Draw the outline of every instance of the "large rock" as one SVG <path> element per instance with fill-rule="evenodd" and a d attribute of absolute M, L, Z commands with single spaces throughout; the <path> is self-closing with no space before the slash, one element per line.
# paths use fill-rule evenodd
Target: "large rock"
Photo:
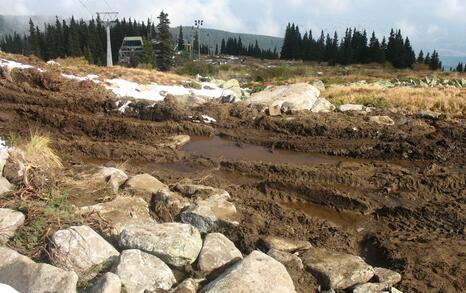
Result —
<path fill-rule="evenodd" d="M 105 183 L 110 185 L 115 192 L 117 192 L 122 184 L 128 179 L 128 177 L 125 172 L 119 169 L 110 167 L 103 167 L 95 174 L 94 175 L 94 179 L 98 181 L 101 181 Z"/>
<path fill-rule="evenodd" d="M 287 293 L 296 292 L 293 282 L 286 269 L 282 264 L 271 257 L 259 251 L 253 251 L 250 255 L 238 262 L 210 283 L 200 290 L 201 292 L 218 293 L 255 292 L 274 292 Z"/>
<path fill-rule="evenodd" d="M 218 233 L 209 233 L 206 237 L 201 251 L 199 255 L 198 266 L 201 271 L 208 274 L 214 271 L 219 270 L 243 258 L 241 252 L 235 247 L 234 243 L 222 234 Z"/>
<path fill-rule="evenodd" d="M 0 208 L 0 244 L 6 243 L 15 233 L 18 228 L 24 224 L 25 218 L 24 214 L 20 212 L 10 209 Z M 1 183 L 1 177 L 0 180 Z"/>
<path fill-rule="evenodd" d="M 395 124 L 394 120 L 392 119 L 388 116 L 373 116 L 368 119 L 372 122 L 374 122 L 378 124 L 391 126 Z"/>
<path fill-rule="evenodd" d="M 425 111 L 420 111 L 418 114 L 419 117 L 432 120 L 438 120 L 441 116 L 442 115 L 441 113 L 427 110 L 423 110 Z"/>
<path fill-rule="evenodd" d="M 375 278 L 376 281 L 380 283 L 385 283 L 389 285 L 390 286 L 392 286 L 400 282 L 402 278 L 401 276 L 402 275 L 397 272 L 388 269 L 382 268 L 376 267 L 378 268 L 374 268 Z"/>
<path fill-rule="evenodd" d="M 358 284 L 362 284 L 367 282 L 374 276 L 374 271 L 372 267 L 364 262 L 364 260 L 358 256 L 348 254 L 332 252 L 328 250 L 320 248 L 313 248 L 306 251 L 301 257 L 306 268 L 308 270 L 319 280 L 324 289 L 345 289 Z"/>
<path fill-rule="evenodd" d="M 4 177 L 0 177 L 0 196 L 8 193 L 14 190 L 14 186 L 5 178 Z"/>
<path fill-rule="evenodd" d="M 287 267 L 291 267 L 298 270 L 303 270 L 304 268 L 302 261 L 297 255 L 286 252 L 273 249 L 270 249 L 267 254 L 286 266 Z"/>
<path fill-rule="evenodd" d="M 203 233 L 209 232 L 221 226 L 227 225 L 228 226 L 234 226 L 238 225 L 237 218 L 237 211 L 235 205 L 229 201 L 230 195 L 221 193 L 223 194 L 215 194 L 210 196 L 206 199 L 199 199 L 192 205 L 180 214 L 182 222 L 191 224 Z"/>
<path fill-rule="evenodd" d="M 141 174 L 132 177 L 127 181 L 125 185 L 125 189 L 133 191 L 139 193 L 155 193 L 162 190 L 168 189 L 168 187 L 164 184 L 154 177 L 148 174 Z"/>
<path fill-rule="evenodd" d="M 136 225 L 129 225 L 124 228 L 119 237 L 119 243 L 122 247 L 132 249 L 138 249 L 157 256 L 167 263 L 173 266 L 178 267 L 193 263 L 197 258 L 202 247 L 202 240 L 199 231 L 191 225 L 178 223 L 166 223 L 162 224 Z"/>
<path fill-rule="evenodd" d="M 133 224 L 145 224 L 156 223 L 154 219 L 151 216 L 149 211 L 148 204 L 145 200 L 139 197 L 133 197 L 119 196 L 109 202 L 97 204 L 92 206 L 82 207 L 80 210 L 81 214 L 85 214 L 92 215 L 92 213 L 98 213 L 100 217 L 106 220 L 111 225 L 111 229 L 103 231 L 107 237 L 114 237 L 118 236 L 126 225 Z"/>
<path fill-rule="evenodd" d="M 226 91 L 225 95 L 234 96 L 232 97 L 241 98 L 242 96 L 242 90 L 240 86 L 239 81 L 235 79 L 232 79 L 225 82 L 221 85 L 222 88 L 226 90 Z"/>
<path fill-rule="evenodd" d="M 172 271 L 162 260 L 155 256 L 136 249 L 122 251 L 119 262 L 115 269 L 115 273 L 120 277 L 121 281 L 128 293 L 142 293 L 146 291 L 170 290 L 176 280 Z"/>
<path fill-rule="evenodd" d="M 275 102 L 279 103 L 280 105 L 286 102 L 290 111 L 294 111 L 307 110 L 311 110 L 320 95 L 320 91 L 313 86 L 305 83 L 298 83 L 295 84 L 273 87 L 268 88 L 260 92 L 254 94 L 249 98 L 245 100 L 246 103 L 256 105 L 263 105 L 268 106 Z"/>
<path fill-rule="evenodd" d="M 310 249 L 312 246 L 310 242 L 309 241 L 297 240 L 288 239 L 275 236 L 267 236 L 261 239 L 264 242 L 268 249 L 273 249 L 281 251 L 288 252 L 292 253 L 297 251 Z"/>
<path fill-rule="evenodd" d="M 20 292 L 49 293 L 72 293 L 76 292 L 76 288 L 78 277 L 76 273 L 63 270 L 47 264 L 42 264 L 36 263 L 29 258 L 18 253 L 6 247 L 0 247 L 0 283 L 7 284 Z"/>
<path fill-rule="evenodd" d="M 67 229 L 57 231 L 53 234 L 51 239 L 52 245 L 51 253 L 52 261 L 55 265 L 65 269 L 75 271 L 82 278 L 87 280 L 95 276 L 99 270 L 111 265 L 119 255 L 118 251 L 97 233 L 89 227 L 84 226 L 74 226 Z"/>
<path fill-rule="evenodd" d="M 174 222 L 174 216 L 178 215 L 183 209 L 188 207 L 192 204 L 189 200 L 178 193 L 167 190 L 158 192 L 153 195 L 151 202 L 153 205 L 153 209 L 156 214 L 161 221 L 166 222 Z"/>
<path fill-rule="evenodd" d="M 89 292 L 92 293 L 121 293 L 122 285 L 120 278 L 116 275 L 110 272 L 107 272 L 97 280 L 95 284 L 90 288 Z"/>

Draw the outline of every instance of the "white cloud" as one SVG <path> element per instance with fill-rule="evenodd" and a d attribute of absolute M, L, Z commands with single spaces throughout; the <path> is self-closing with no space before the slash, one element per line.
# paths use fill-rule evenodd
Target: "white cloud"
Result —
<path fill-rule="evenodd" d="M 458 21 L 458 17 L 459 19 L 463 19 L 465 18 L 466 10 L 466 1 L 464 0 L 441 0 L 437 2 L 437 4 L 436 15 L 447 20 L 456 21 Z"/>

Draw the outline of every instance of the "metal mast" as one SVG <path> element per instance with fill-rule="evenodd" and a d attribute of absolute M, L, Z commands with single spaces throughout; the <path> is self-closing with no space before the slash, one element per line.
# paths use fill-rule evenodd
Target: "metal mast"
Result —
<path fill-rule="evenodd" d="M 203 26 L 204 22 L 203 20 L 195 20 L 195 27 L 197 27 L 198 39 L 198 60 L 202 59 L 201 58 L 201 40 L 200 31 L 200 27 Z"/>
<path fill-rule="evenodd" d="M 116 18 L 118 14 L 118 12 L 97 12 L 97 17 L 102 21 L 104 25 L 106 30 L 107 40 L 107 67 L 112 67 L 113 65 L 112 51 L 111 42 L 111 37 L 110 30 L 112 26 L 116 23 Z"/>

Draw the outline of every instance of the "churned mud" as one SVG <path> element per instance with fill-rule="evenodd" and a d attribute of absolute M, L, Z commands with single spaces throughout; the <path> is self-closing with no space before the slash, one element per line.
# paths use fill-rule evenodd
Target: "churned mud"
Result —
<path fill-rule="evenodd" d="M 460 292 L 466 290 L 466 172 L 466 133 L 465 120 L 442 117 L 438 120 L 428 120 L 416 116 L 378 111 L 370 114 L 340 113 L 317 114 L 309 113 L 292 114 L 282 117 L 270 117 L 253 108 L 242 105 L 209 104 L 198 107 L 181 106 L 169 101 L 153 105 L 143 102 L 133 102 L 124 113 L 120 111 L 115 97 L 88 82 L 67 81 L 53 76 L 44 77 L 36 72 L 31 72 L 0 78 L 0 136 L 6 137 L 13 132 L 26 137 L 31 129 L 39 129 L 49 134 L 55 141 L 54 147 L 67 164 L 66 176 L 100 165 L 123 166 L 129 174 L 148 172 L 170 185 L 184 179 L 225 189 L 230 193 L 241 217 L 239 228 L 223 231 L 245 254 L 261 246 L 261 236 L 272 235 L 308 240 L 315 246 L 361 255 L 372 265 L 383 266 L 400 272 L 404 278 L 399 288 L 405 292 Z M 316 281 L 311 275 L 301 272 L 291 272 L 298 292 L 310 292 L 316 288 Z M 396 126 L 383 126 L 369 122 L 370 115 L 389 115 L 395 120 Z M 182 147 L 166 144 L 170 137 L 180 134 L 191 135 L 191 141 Z M 86 198 L 76 198 L 75 204 L 82 205 L 97 201 L 106 194 L 88 194 Z M 197 123 L 199 115 L 209 115 L 218 121 L 212 124 Z"/>

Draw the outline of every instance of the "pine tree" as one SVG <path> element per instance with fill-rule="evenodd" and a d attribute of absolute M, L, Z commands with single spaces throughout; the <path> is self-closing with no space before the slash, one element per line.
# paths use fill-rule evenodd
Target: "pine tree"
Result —
<path fill-rule="evenodd" d="M 460 62 L 460 64 L 459 62 L 456 68 L 456 71 L 460 73 L 462 73 L 464 70 L 463 63 Z"/>
<path fill-rule="evenodd" d="M 150 66 L 152 69 L 155 65 L 155 58 L 154 49 L 153 45 L 152 40 L 148 39 L 149 38 L 144 38 L 143 41 L 143 55 L 141 61 L 142 63 L 150 65 Z"/>
<path fill-rule="evenodd" d="M 412 68 L 415 62 L 416 62 L 416 58 L 415 53 L 411 46 L 410 41 L 408 37 L 407 36 L 404 45 L 404 54 L 403 58 L 405 63 L 403 68 L 408 67 Z"/>
<path fill-rule="evenodd" d="M 171 68 L 173 60 L 173 48 L 171 42 L 171 35 L 169 29 L 170 22 L 168 18 L 168 14 L 167 14 L 162 11 L 159 16 L 159 24 L 157 25 L 158 33 L 158 37 L 156 49 L 156 65 L 159 70 L 163 71 L 167 71 Z"/>
<path fill-rule="evenodd" d="M 423 62 L 424 64 L 424 54 L 423 50 L 421 50 L 418 55 L 417 62 L 418 63 L 422 64 Z"/>
<path fill-rule="evenodd" d="M 182 26 L 180 24 L 179 30 L 178 41 L 177 45 L 178 51 L 180 51 L 184 50 L 184 42 Z"/>

